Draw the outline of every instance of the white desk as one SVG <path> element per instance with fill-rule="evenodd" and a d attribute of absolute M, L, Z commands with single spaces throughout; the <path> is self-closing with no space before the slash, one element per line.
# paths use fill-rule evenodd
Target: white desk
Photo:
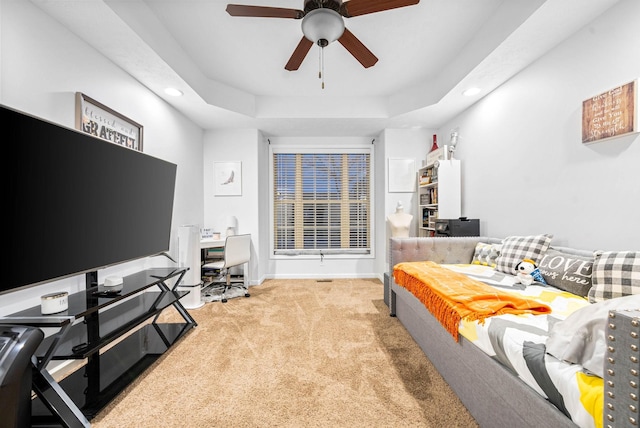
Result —
<path fill-rule="evenodd" d="M 217 248 L 224 247 L 226 239 L 203 239 L 201 240 L 200 241 L 200 247 L 201 249 L 212 248 Z"/>
<path fill-rule="evenodd" d="M 206 250 L 215 248 L 224 249 L 226 239 L 200 239 L 200 265 L 203 266 L 206 262 Z"/>
<path fill-rule="evenodd" d="M 213 239 L 209 238 L 207 239 L 200 239 L 200 257 L 201 267 L 205 262 L 205 250 L 213 248 L 225 248 L 226 238 L 218 239 Z M 248 284 L 248 276 L 243 273 L 243 277 L 246 285 Z M 237 269 L 235 266 L 230 269 Z"/>
<path fill-rule="evenodd" d="M 205 262 L 206 258 L 205 253 L 207 249 L 216 248 L 224 248 L 226 239 L 200 239 L 200 265 L 202 266 Z"/>

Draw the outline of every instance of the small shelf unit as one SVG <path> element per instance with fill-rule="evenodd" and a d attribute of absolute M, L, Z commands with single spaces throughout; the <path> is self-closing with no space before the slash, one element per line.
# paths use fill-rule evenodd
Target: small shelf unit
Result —
<path fill-rule="evenodd" d="M 460 161 L 456 159 L 439 160 L 418 169 L 418 179 L 419 227 L 419 236 L 435 236 L 435 221 L 439 218 L 453 219 L 461 217 L 461 176 Z"/>

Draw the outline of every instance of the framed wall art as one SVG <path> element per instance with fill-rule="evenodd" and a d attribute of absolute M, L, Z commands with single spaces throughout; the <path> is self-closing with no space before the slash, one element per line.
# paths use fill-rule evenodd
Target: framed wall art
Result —
<path fill-rule="evenodd" d="M 412 159 L 399 159 L 389 158 L 388 163 L 388 192 L 392 193 L 409 192 L 414 192 L 416 183 L 416 174 L 415 161 Z"/>
<path fill-rule="evenodd" d="M 582 143 L 587 144 L 602 141 L 632 133 L 639 133 L 638 118 L 638 79 L 609 90 L 583 101 L 582 110 Z"/>
<path fill-rule="evenodd" d="M 143 151 L 143 126 L 89 97 L 79 92 L 76 95 L 76 129 L 111 142 L 125 146 L 135 150 Z"/>
<path fill-rule="evenodd" d="M 240 196 L 242 193 L 242 175 L 241 162 L 214 162 L 214 186 L 215 196 Z"/>

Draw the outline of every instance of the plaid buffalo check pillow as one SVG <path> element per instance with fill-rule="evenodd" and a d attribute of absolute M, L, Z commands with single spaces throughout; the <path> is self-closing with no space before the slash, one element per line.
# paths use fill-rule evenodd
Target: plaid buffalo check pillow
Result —
<path fill-rule="evenodd" d="M 524 259 L 531 259 L 537 264 L 542 256 L 547 250 L 551 242 L 553 236 L 548 234 L 528 236 L 511 236 L 504 239 L 501 246 L 500 255 L 497 257 L 495 270 L 512 275 L 516 274 L 515 266 Z"/>
<path fill-rule="evenodd" d="M 591 303 L 601 302 L 613 298 L 636 294 L 640 294 L 640 252 L 634 251 L 620 251 L 614 252 L 610 251 L 608 252 L 598 252 L 594 253 L 594 261 L 592 277 L 592 286 L 588 294 L 588 298 Z"/>

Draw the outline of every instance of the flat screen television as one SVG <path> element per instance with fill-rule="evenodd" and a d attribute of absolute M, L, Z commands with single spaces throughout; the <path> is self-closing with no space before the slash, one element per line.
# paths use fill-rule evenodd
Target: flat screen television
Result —
<path fill-rule="evenodd" d="M 169 250 L 177 165 L 54 123 L 40 119 L 1 105 L 3 143 L 4 209 L 7 214 L 4 229 L 8 240 L 3 243 L 9 258 L 4 265 L 4 274 L 0 284 L 0 294 L 6 292 L 96 270 L 116 264 L 162 253 Z"/>

